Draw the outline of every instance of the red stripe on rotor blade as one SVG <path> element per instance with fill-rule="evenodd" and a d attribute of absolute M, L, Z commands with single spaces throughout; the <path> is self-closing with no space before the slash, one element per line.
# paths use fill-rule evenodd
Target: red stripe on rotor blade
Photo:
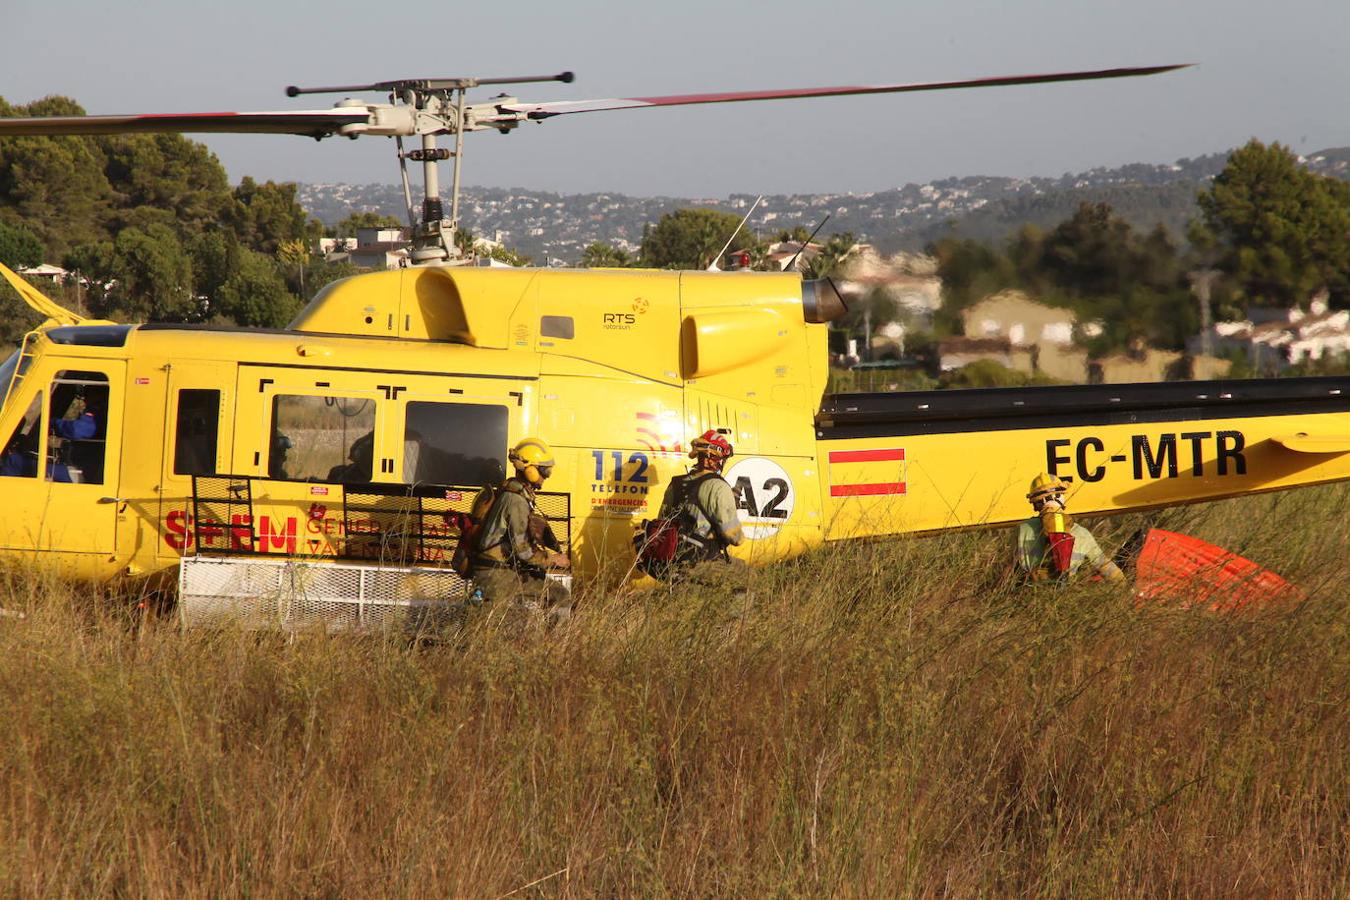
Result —
<path fill-rule="evenodd" d="M 874 449 L 839 451 L 830 451 L 827 460 L 831 463 L 894 461 L 902 461 L 906 458 L 904 448 L 883 448 Z"/>
<path fill-rule="evenodd" d="M 906 482 L 891 482 L 889 483 L 873 483 L 832 485 L 830 489 L 830 496 L 835 497 L 868 496 L 887 495 L 901 495 L 906 494 Z"/>

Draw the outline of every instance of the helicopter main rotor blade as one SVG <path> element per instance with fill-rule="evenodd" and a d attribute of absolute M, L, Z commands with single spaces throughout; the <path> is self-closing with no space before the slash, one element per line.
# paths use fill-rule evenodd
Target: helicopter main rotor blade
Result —
<path fill-rule="evenodd" d="M 358 107 L 288 112 L 234 112 L 105 116 L 65 116 L 26 118 L 0 118 L 0 135 L 43 135 L 47 136 L 140 133 L 251 133 L 292 134 L 320 138 L 340 132 L 344 127 L 368 124 L 373 117 L 367 109 Z"/>
<path fill-rule="evenodd" d="M 1041 74 L 1004 76 L 952 81 L 880 85 L 863 85 L 794 89 L 729 92 L 535 103 L 504 103 L 500 108 L 504 111 L 523 114 L 532 119 L 543 119 L 558 115 L 605 110 L 798 98 L 913 92 L 966 88 L 1006 86 L 1094 80 L 1151 75 L 1184 68 L 1192 64 L 1171 65 Z"/>

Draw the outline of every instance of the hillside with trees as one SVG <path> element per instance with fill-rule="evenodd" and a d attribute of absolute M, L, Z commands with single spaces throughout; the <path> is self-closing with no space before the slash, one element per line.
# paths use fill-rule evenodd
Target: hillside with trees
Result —
<path fill-rule="evenodd" d="M 829 228 L 852 233 L 883 251 L 916 250 L 944 237 L 968 238 L 1001 243 L 1029 223 L 1047 231 L 1072 215 L 1082 202 L 1105 203 L 1137 230 L 1148 231 L 1160 223 L 1181 239 L 1189 221 L 1200 213 L 1194 199 L 1226 165 L 1227 151 L 1163 164 L 1137 164 L 1043 177 L 963 176 L 860 193 L 769 195 L 751 217 L 749 227 L 762 234 L 802 227 L 810 231 L 829 214 Z M 707 209 L 744 216 L 756 195 L 740 193 L 721 198 L 640 197 L 611 193 L 569 195 L 523 188 L 464 188 L 461 205 L 464 222 L 487 237 L 499 237 L 521 252 L 548 264 L 577 265 L 589 245 L 600 242 L 632 254 L 641 242 L 645 228 L 678 209 Z M 401 219 L 405 215 L 402 188 L 394 185 L 301 184 L 299 200 L 314 215 L 330 226 L 355 212 L 369 211 Z M 1318 151 L 1300 159 L 1300 165 L 1312 173 L 1350 179 L 1350 148 Z"/>
<path fill-rule="evenodd" d="M 1100 322 L 1103 332 L 1084 342 L 1095 352 L 1119 351 L 1138 338 L 1155 347 L 1180 349 L 1199 326 L 1199 308 L 1191 292 L 1191 279 L 1202 271 L 1215 273 L 1211 302 L 1217 318 L 1242 318 L 1251 307 L 1304 308 L 1314 296 L 1324 295 L 1334 309 L 1350 306 L 1350 183 L 1308 171 L 1285 146 L 1252 141 L 1232 153 L 1207 190 L 1196 194 L 1197 216 L 1184 223 L 1186 238 L 1162 225 L 1140 230 L 1107 202 L 1083 202 L 1072 215 L 1048 230 L 1027 223 L 1003 242 L 986 242 L 967 237 L 944 237 L 929 245 L 943 280 L 944 304 L 938 319 L 939 330 L 956 333 L 962 309 L 1005 287 L 1022 289 L 1048 304 L 1072 308 L 1080 320 Z"/>
<path fill-rule="evenodd" d="M 310 257 L 310 249 L 324 228 L 299 205 L 295 184 L 259 183 L 247 176 L 232 188 L 218 159 L 204 145 L 177 135 L 117 135 L 77 137 L 15 137 L 0 142 L 0 260 L 12 266 L 54 262 L 79 275 L 64 300 L 96 316 L 128 321 L 226 322 L 243 325 L 280 326 L 289 321 L 312 293 L 330 279 L 355 271 L 348 267 L 330 267 Z M 33 321 L 28 311 L 7 289 L 0 297 L 0 341 L 12 343 Z M 68 98 L 50 97 L 22 107 L 0 102 L 0 116 L 76 115 L 85 112 Z"/>
<path fill-rule="evenodd" d="M 1064 175 L 1058 179 L 960 178 L 864 194 L 769 197 L 731 244 L 764 268 L 767 247 L 775 240 L 800 240 L 829 213 L 830 226 L 809 262 L 810 275 L 830 274 L 858 241 L 869 241 L 883 251 L 922 246 L 938 259 L 946 300 L 936 324 L 939 334 L 956 331 L 961 309 L 993 291 L 1015 286 L 1104 326 L 1091 345 L 1104 353 L 1140 338 L 1155 346 L 1178 348 L 1199 324 L 1189 274 L 1210 269 L 1219 273 L 1212 295 L 1217 316 L 1238 316 L 1248 305 L 1293 306 L 1324 290 L 1335 308 L 1350 302 L 1350 152 L 1329 149 L 1303 159 L 1281 146 L 1254 141 L 1230 154 Z M 380 192 L 242 180 L 232 187 L 220 162 L 204 145 L 177 135 L 116 135 L 80 137 L 17 137 L 0 141 L 0 260 L 14 267 L 56 262 L 77 275 L 60 299 L 95 316 L 127 321 L 215 322 L 268 327 L 283 326 L 322 285 L 356 270 L 348 263 L 327 263 L 315 252 L 318 236 L 351 237 L 359 227 L 400 225 L 403 197 L 386 210 Z M 752 198 L 736 196 L 724 203 L 601 195 L 578 197 L 495 189 L 465 195 L 463 242 L 473 241 L 472 230 L 512 242 L 492 254 L 517 264 L 535 247 L 544 263 L 566 242 L 574 264 L 705 269 L 735 229 Z M 13 343 L 34 321 L 28 310 L 7 290 L 0 292 L 0 342 Z M 21 107 L 0 101 L 0 116 L 80 115 L 83 110 L 69 98 L 49 97 Z M 327 226 L 306 209 L 322 209 Z"/>

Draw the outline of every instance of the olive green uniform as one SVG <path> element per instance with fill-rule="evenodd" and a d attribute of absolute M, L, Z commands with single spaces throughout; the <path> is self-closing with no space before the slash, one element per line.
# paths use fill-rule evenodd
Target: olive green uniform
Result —
<path fill-rule="evenodd" d="M 1040 516 L 1033 516 L 1019 524 L 1015 538 L 1015 557 L 1018 571 L 1026 577 L 1036 580 L 1051 577 L 1049 547 Z M 1081 525 L 1074 523 L 1068 529 L 1074 540 L 1070 566 L 1070 576 L 1076 576 L 1085 564 L 1092 574 L 1101 574 L 1114 565 L 1101 549 L 1098 543 L 1088 530 Z"/>
<path fill-rule="evenodd" d="M 660 513 L 661 518 L 679 518 L 680 544 L 675 557 L 675 567 L 693 580 L 726 581 L 728 574 L 727 562 L 741 563 L 726 556 L 724 547 L 740 545 L 744 540 L 734 493 L 731 487 L 718 473 L 705 469 L 698 469 L 671 480 L 664 495 Z"/>
<path fill-rule="evenodd" d="M 567 591 L 562 585 L 546 578 L 546 569 L 552 554 L 531 534 L 530 521 L 535 512 L 535 489 L 521 478 L 511 478 L 503 483 L 485 517 L 473 554 L 470 578 L 489 601 L 515 601 L 549 606 L 566 601 Z"/>

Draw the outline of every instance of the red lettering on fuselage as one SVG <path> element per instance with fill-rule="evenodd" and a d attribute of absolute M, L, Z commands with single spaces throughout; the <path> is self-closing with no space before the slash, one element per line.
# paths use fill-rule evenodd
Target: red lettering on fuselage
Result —
<path fill-rule="evenodd" d="M 171 549 L 181 552 L 191 548 L 199 537 L 203 549 L 209 549 L 228 531 L 230 550 L 255 550 L 262 552 L 281 550 L 288 554 L 295 554 L 297 547 L 298 519 L 294 516 L 289 517 L 282 523 L 276 522 L 267 516 L 259 516 L 256 546 L 252 544 L 252 517 L 246 514 L 233 514 L 228 527 L 218 523 L 204 523 L 194 528 L 194 517 L 184 510 L 171 510 L 165 515 L 163 535 L 165 542 Z"/>

